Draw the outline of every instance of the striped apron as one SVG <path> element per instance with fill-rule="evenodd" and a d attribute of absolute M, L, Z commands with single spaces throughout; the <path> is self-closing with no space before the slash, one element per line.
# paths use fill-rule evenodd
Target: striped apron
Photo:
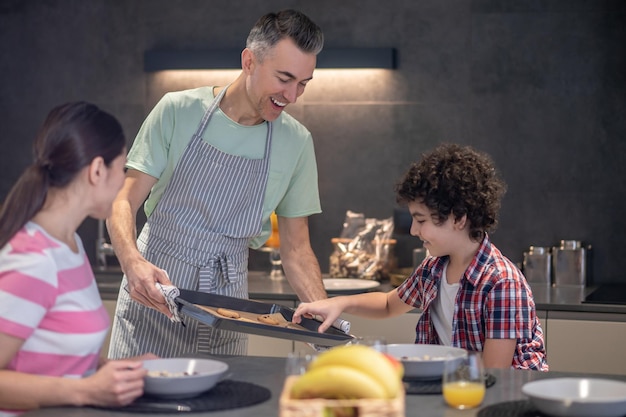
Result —
<path fill-rule="evenodd" d="M 249 239 L 260 234 L 262 227 L 262 210 L 268 174 L 273 124 L 267 122 L 267 133 L 263 159 L 251 159 L 224 153 L 203 140 L 202 135 L 225 92 L 225 87 L 210 105 L 175 169 L 171 180 L 137 240 L 138 249 L 147 260 L 166 271 L 175 287 L 243 298 L 248 298 L 247 272 L 249 251 L 248 247 Z M 112 333 L 109 355 L 112 359 L 128 357 L 150 352 L 162 357 L 172 357 L 195 353 L 247 355 L 247 336 L 242 333 L 214 329 L 191 319 L 186 321 L 186 326 L 171 321 L 163 314 L 133 301 L 124 289 L 128 280 L 124 275 L 118 298 Z"/>

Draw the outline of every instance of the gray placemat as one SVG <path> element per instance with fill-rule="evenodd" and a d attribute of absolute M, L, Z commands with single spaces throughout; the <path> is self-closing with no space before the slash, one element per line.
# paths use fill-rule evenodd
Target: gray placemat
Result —
<path fill-rule="evenodd" d="M 164 399 L 145 395 L 139 398 L 129 405 L 124 407 L 94 407 L 113 411 L 145 413 L 155 414 L 160 413 L 185 412 L 204 412 L 239 408 L 258 404 L 266 401 L 272 397 L 269 389 L 255 384 L 240 381 L 224 380 L 211 389 L 192 398 L 180 399 Z"/>
<path fill-rule="evenodd" d="M 477 413 L 477 417 L 547 417 L 546 415 L 540 412 L 527 400 L 518 400 L 516 401 L 511 401 L 494 404 L 486 407 L 482 409 Z"/>

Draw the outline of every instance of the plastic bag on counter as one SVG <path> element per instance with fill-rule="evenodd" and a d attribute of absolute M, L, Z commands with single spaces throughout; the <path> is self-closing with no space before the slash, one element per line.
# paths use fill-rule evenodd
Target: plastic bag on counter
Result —
<path fill-rule="evenodd" d="M 393 267 L 393 247 L 396 241 L 390 238 L 393 232 L 393 217 L 383 219 L 365 218 L 364 214 L 348 210 L 340 237 L 332 239 L 333 251 L 330 257 L 330 264 L 329 273 L 330 277 L 353 278 L 376 280 L 383 280 L 389 278 L 389 272 Z"/>

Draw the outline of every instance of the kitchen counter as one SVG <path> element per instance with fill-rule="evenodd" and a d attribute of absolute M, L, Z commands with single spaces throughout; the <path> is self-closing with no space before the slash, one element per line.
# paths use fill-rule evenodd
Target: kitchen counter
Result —
<path fill-rule="evenodd" d="M 573 287 L 550 287 L 539 285 L 531 285 L 537 310 L 548 311 L 580 312 L 591 313 L 609 313 L 626 314 L 626 305 L 620 304 L 599 304 L 585 303 L 581 301 L 596 288 L 592 287 L 585 288 Z M 249 271 L 249 298 L 259 300 L 270 300 L 274 302 L 284 301 L 288 304 L 295 302 L 298 298 L 286 279 L 278 280 L 272 280 L 267 272 L 255 271 Z M 104 271 L 94 270 L 103 299 L 116 299 L 118 294 L 120 281 L 122 276 L 121 270 L 113 268 Z M 387 282 L 382 284 L 374 291 L 390 291 L 393 287 Z M 340 293 L 330 293 L 331 297 Z"/>
<path fill-rule="evenodd" d="M 531 285 L 532 290 L 537 310 L 552 311 L 586 312 L 601 313 L 615 313 L 626 314 L 626 305 L 618 304 L 601 304 L 583 303 L 584 298 L 596 289 L 593 287 L 582 288 L 578 287 L 551 287 L 539 285 Z M 285 279 L 279 281 L 271 280 L 268 273 L 253 271 L 249 273 L 249 290 L 250 298 L 261 300 L 284 300 L 290 302 L 298 301 L 298 298 Z M 394 288 L 390 283 L 384 281 L 380 286 L 372 290 L 387 292 Z M 341 294 L 330 292 L 330 296 Z"/>
<path fill-rule="evenodd" d="M 479 410 L 493 404 L 507 401 L 520 400 L 525 398 L 521 391 L 522 387 L 526 382 L 537 379 L 570 376 L 595 376 L 591 374 L 552 372 L 524 371 L 509 369 L 505 370 L 489 370 L 496 378 L 496 383 L 487 390 L 483 405 L 478 409 L 458 411 L 446 406 L 440 394 L 428 395 L 406 395 L 406 415 L 416 415 L 414 410 L 419 410 L 420 417 L 465 417 L 476 416 Z M 212 358 L 225 361 L 229 364 L 230 379 L 249 382 L 264 386 L 271 390 L 272 396 L 268 401 L 257 405 L 225 411 L 192 413 L 197 416 L 218 417 L 278 417 L 279 399 L 284 380 L 285 359 L 247 356 L 240 357 Z M 99 410 L 86 407 L 77 408 L 69 407 L 61 407 L 36 410 L 23 414 L 23 417 L 102 417 L 106 416 L 131 417 L 139 414 L 120 411 Z M 609 377 L 626 381 L 626 375 Z M 174 416 L 180 414 L 174 413 L 158 414 L 164 416 Z M 607 375 L 597 377 L 607 378 Z"/>

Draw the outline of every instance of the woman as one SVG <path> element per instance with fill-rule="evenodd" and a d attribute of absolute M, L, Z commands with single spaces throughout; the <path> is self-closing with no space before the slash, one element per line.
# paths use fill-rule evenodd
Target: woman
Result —
<path fill-rule="evenodd" d="M 123 406 L 143 394 L 143 379 L 146 373 L 140 360 L 100 361 L 100 351 L 109 327 L 109 317 L 102 303 L 91 267 L 76 230 L 88 215 L 102 220 L 110 214 L 111 203 L 124 182 L 125 139 L 121 126 L 113 116 L 88 103 L 78 102 L 61 105 L 50 112 L 39 132 L 34 144 L 34 161 L 21 176 L 8 195 L 0 212 L 0 416 L 16 415 L 26 410 L 47 406 L 74 405 Z"/>

